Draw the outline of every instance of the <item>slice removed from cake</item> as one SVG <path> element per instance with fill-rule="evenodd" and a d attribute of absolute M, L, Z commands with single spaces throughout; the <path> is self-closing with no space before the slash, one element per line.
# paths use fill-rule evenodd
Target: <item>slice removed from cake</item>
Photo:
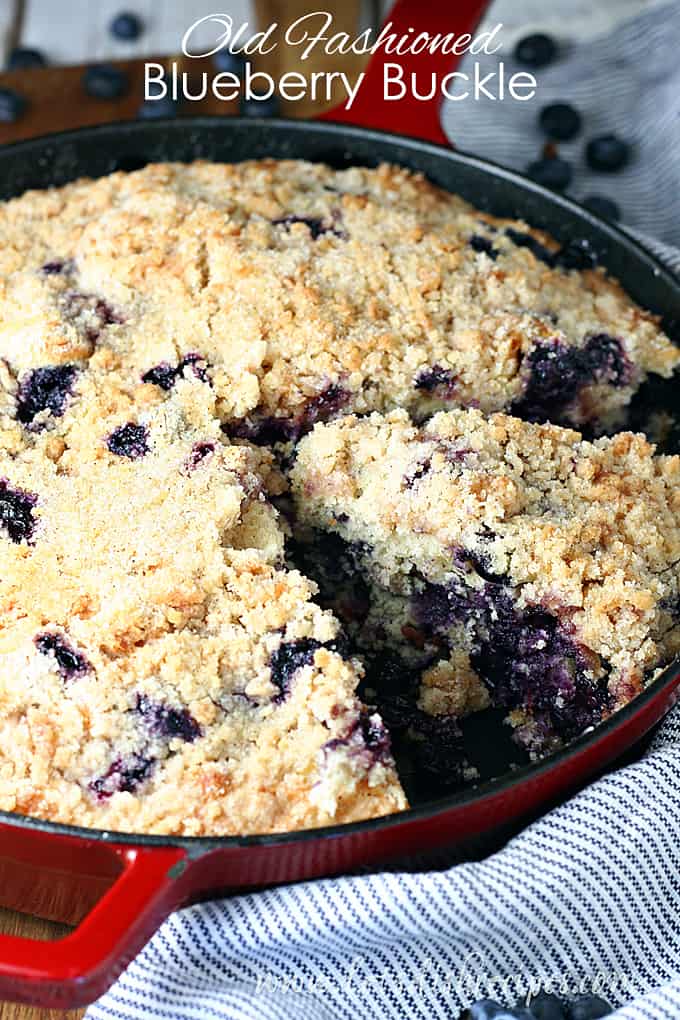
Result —
<path fill-rule="evenodd" d="M 355 639 L 370 658 L 399 655 L 406 671 L 419 673 L 418 709 L 440 716 L 458 716 L 490 703 L 506 711 L 520 742 L 537 754 L 576 737 L 630 700 L 654 673 L 680 651 L 680 457 L 654 456 L 654 449 L 642 436 L 626 433 L 588 443 L 573 430 L 470 410 L 439 413 L 423 427 L 414 426 L 404 412 L 360 418 L 351 416 L 316 428 L 300 442 L 292 477 L 297 527 L 321 563 L 319 573 L 329 590 L 333 573 Z M 353 574 L 352 589 L 344 581 Z"/>

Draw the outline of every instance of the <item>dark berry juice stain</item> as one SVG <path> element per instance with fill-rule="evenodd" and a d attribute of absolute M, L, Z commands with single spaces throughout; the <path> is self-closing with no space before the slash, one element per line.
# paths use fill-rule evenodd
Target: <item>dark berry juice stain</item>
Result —
<path fill-rule="evenodd" d="M 452 397 L 455 387 L 456 379 L 452 371 L 436 364 L 431 367 L 423 369 L 415 378 L 414 387 L 418 390 L 444 399 Z"/>
<path fill-rule="evenodd" d="M 138 459 L 146 455 L 149 451 L 149 431 L 147 426 L 129 422 L 114 430 L 107 438 L 106 445 L 112 454 L 130 459 Z"/>
<path fill-rule="evenodd" d="M 23 541 L 30 542 L 34 532 L 36 524 L 34 513 L 34 508 L 37 502 L 37 495 L 20 489 L 12 489 L 7 479 L 0 477 L 0 526 L 6 533 L 10 540 L 17 544 Z"/>
<path fill-rule="evenodd" d="M 89 785 L 91 792 L 100 800 L 106 800 L 116 792 L 127 792 L 134 793 L 150 776 L 156 763 L 155 759 L 139 754 L 132 754 L 127 756 L 115 758 L 104 775 L 92 781 Z"/>
<path fill-rule="evenodd" d="M 475 645 L 470 662 L 489 690 L 495 706 L 509 710 L 526 706 L 539 723 L 547 739 L 553 734 L 567 741 L 577 736 L 587 727 L 600 721 L 610 702 L 607 683 L 609 669 L 606 663 L 599 663 L 595 656 L 571 638 L 561 626 L 557 618 L 539 608 L 517 608 L 508 585 L 488 582 L 478 588 L 468 587 L 463 580 L 448 588 L 427 584 L 414 599 L 413 610 L 420 626 L 427 631 L 444 634 L 454 622 L 464 623 L 474 636 Z M 593 678 L 593 669 L 598 666 L 599 678 Z"/>
<path fill-rule="evenodd" d="M 304 542 L 289 541 L 285 549 L 292 565 L 314 580 L 319 588 L 319 602 L 325 608 L 331 609 L 337 617 L 345 623 L 359 623 L 364 620 L 370 608 L 370 598 L 369 589 L 364 577 L 363 559 L 368 551 L 368 545 L 358 542 L 348 542 L 335 533 L 318 530 Z"/>
<path fill-rule="evenodd" d="M 175 367 L 167 362 L 162 362 L 150 369 L 142 375 L 142 382 L 149 383 L 156 385 L 165 391 L 170 391 L 177 381 L 184 376 L 185 369 L 190 368 L 195 377 L 202 382 L 209 382 L 208 378 L 205 359 L 199 353 L 190 353 L 184 356 Z"/>
<path fill-rule="evenodd" d="M 580 390 L 595 383 L 620 387 L 628 384 L 632 375 L 632 368 L 619 339 L 605 334 L 597 334 L 588 337 L 582 348 L 570 347 L 557 340 L 537 343 L 527 354 L 523 367 L 526 374 L 526 381 L 523 396 L 511 406 L 512 413 L 530 421 L 559 421 L 578 397 Z"/>
<path fill-rule="evenodd" d="M 70 364 L 63 364 L 38 368 L 26 374 L 20 383 L 17 396 L 17 419 L 30 428 L 36 416 L 45 410 L 56 417 L 62 416 L 78 372 L 77 366 Z M 45 428 L 45 422 L 38 427 Z"/>
<path fill-rule="evenodd" d="M 317 422 L 326 422 L 337 416 L 349 401 L 351 394 L 338 384 L 332 383 L 308 400 L 300 414 L 295 418 L 287 418 L 270 416 L 250 419 L 243 419 L 226 424 L 223 430 L 232 438 L 242 438 L 258 445 L 270 445 L 280 442 L 297 441 L 305 434 L 310 431 Z"/>
<path fill-rule="evenodd" d="M 43 655 L 52 657 L 56 662 L 60 676 L 64 681 L 69 681 L 85 675 L 91 670 L 91 666 L 86 657 L 72 646 L 63 635 L 53 632 L 45 632 L 34 637 L 34 643 L 38 651 Z"/>
<path fill-rule="evenodd" d="M 377 764 L 389 765 L 392 761 L 392 750 L 390 736 L 379 715 L 362 708 L 357 717 L 343 736 L 334 738 L 324 744 L 321 750 L 328 753 L 342 749 L 346 749 L 351 754 L 360 754 L 367 767 Z"/>
<path fill-rule="evenodd" d="M 179 709 L 154 701 L 145 695 L 139 695 L 134 710 L 139 713 L 148 729 L 153 735 L 166 739 L 178 738 L 187 742 L 192 742 L 202 735 L 200 726 L 187 709 Z"/>

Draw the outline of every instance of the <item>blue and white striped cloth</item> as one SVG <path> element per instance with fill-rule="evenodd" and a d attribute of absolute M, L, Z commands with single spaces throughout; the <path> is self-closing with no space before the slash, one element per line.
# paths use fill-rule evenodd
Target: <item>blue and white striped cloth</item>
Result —
<path fill-rule="evenodd" d="M 619 1008 L 615 1020 L 678 1020 L 680 1016 L 680 706 L 664 723 L 644 759 L 606 777 L 532 825 L 487 860 L 432 873 L 395 873 L 319 881 L 261 892 L 188 908 L 171 917 L 109 992 L 86 1012 L 88 1020 L 359 1020 L 454 1020 L 465 1005 L 485 996 L 511 1004 L 543 988 L 559 993 L 599 992 Z M 627 48 L 640 39 L 637 60 L 648 60 L 645 88 L 658 73 L 658 120 L 651 91 L 640 102 L 634 137 L 658 139 L 625 179 L 606 179 L 607 192 L 622 202 L 628 223 L 680 244 L 679 178 L 680 3 L 671 17 L 667 8 L 644 16 L 639 31 L 623 26 L 613 48 L 603 46 L 604 59 L 626 60 Z M 523 134 L 508 107 L 496 113 L 503 152 L 488 146 L 493 119 L 477 122 L 461 140 L 460 123 L 446 118 L 464 148 L 522 167 L 524 163 L 504 156 Z M 592 77 L 596 53 L 590 51 L 582 74 L 566 86 L 558 82 L 548 98 L 572 97 L 574 81 L 603 108 L 609 110 L 607 89 L 620 97 L 625 75 Z M 651 244 L 674 270 L 680 271 L 679 251 Z M 668 90 L 668 74 L 673 76 L 674 98 Z M 649 40 L 664 41 L 657 53 Z"/>
<path fill-rule="evenodd" d="M 621 1007 L 615 1020 L 676 1020 L 680 1015 L 680 709 L 665 721 L 645 759 L 607 776 L 532 825 L 487 860 L 432 873 L 396 873 L 318 881 L 246 895 L 189 908 L 172 916 L 108 993 L 86 1013 L 88 1020 L 224 1020 L 455 1020 L 464 1004 L 485 996 L 511 1003 L 546 986 L 557 992 L 597 991 Z"/>

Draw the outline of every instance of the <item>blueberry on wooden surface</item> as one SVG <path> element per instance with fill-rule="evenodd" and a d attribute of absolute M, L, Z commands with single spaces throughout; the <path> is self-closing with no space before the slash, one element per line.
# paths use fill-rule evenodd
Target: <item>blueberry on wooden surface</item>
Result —
<path fill-rule="evenodd" d="M 270 96 L 253 94 L 251 97 L 242 97 L 240 101 L 240 115 L 246 117 L 273 117 L 279 114 L 279 100 L 275 93 Z"/>
<path fill-rule="evenodd" d="M 109 26 L 111 34 L 115 38 L 121 41 L 133 41 L 139 38 L 143 30 L 143 23 L 139 16 L 133 12 L 125 12 L 120 13 L 114 17 Z"/>
<path fill-rule="evenodd" d="M 550 138 L 562 141 L 573 139 L 579 132 L 582 126 L 582 119 L 580 113 L 571 104 L 558 102 L 547 105 L 539 113 L 539 124 L 544 133 Z"/>
<path fill-rule="evenodd" d="M 156 99 L 146 99 L 138 108 L 137 115 L 139 119 L 154 119 L 171 118 L 177 116 L 180 108 L 180 101 L 173 99 L 171 96 L 167 95 Z"/>
<path fill-rule="evenodd" d="M 85 92 L 93 98 L 104 100 L 112 100 L 119 99 L 127 93 L 129 86 L 129 80 L 125 72 L 118 68 L 107 64 L 102 64 L 87 68 L 83 75 L 82 81 Z"/>
<path fill-rule="evenodd" d="M 617 203 L 613 200 L 605 196 L 595 195 L 590 195 L 583 200 L 584 206 L 597 215 L 604 219 L 612 221 L 618 221 L 621 217 L 621 212 Z"/>
<path fill-rule="evenodd" d="M 213 64 L 217 72 L 229 72 L 238 75 L 240 78 L 244 72 L 245 60 L 244 55 L 231 52 L 228 48 L 221 49 L 213 55 Z"/>
<path fill-rule="evenodd" d="M 0 122 L 11 123 L 16 122 L 24 113 L 28 105 L 26 99 L 19 93 L 12 89 L 6 88 L 0 88 Z"/>
<path fill-rule="evenodd" d="M 555 158 L 542 158 L 531 163 L 527 168 L 527 173 L 530 178 L 553 191 L 564 191 L 571 182 L 573 174 L 571 163 L 557 157 Z"/>
<path fill-rule="evenodd" d="M 616 172 L 624 168 L 631 158 L 631 148 L 629 144 L 614 134 L 610 133 L 593 138 L 587 144 L 585 152 L 588 166 L 593 170 L 606 173 Z"/>
<path fill-rule="evenodd" d="M 557 57 L 558 47 L 554 39 L 545 33 L 535 33 L 520 39 L 514 50 L 515 60 L 526 67 L 539 68 L 549 65 Z"/>
<path fill-rule="evenodd" d="M 35 48 L 23 47 L 16 47 L 10 52 L 7 64 L 7 70 L 10 71 L 33 69 L 46 66 L 47 61 L 43 53 Z"/>

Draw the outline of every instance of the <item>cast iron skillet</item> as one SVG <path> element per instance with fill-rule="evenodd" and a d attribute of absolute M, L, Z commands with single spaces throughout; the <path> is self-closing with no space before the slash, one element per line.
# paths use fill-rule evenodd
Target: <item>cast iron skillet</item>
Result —
<path fill-rule="evenodd" d="M 0 902 L 7 907 L 79 925 L 69 937 L 50 943 L 0 935 L 0 998 L 66 1008 L 87 1004 L 103 992 L 168 914 L 179 905 L 223 891 L 334 874 L 452 846 L 468 855 L 491 837 L 497 842 L 509 829 L 544 809 L 603 769 L 642 739 L 673 705 L 680 680 L 680 663 L 674 662 L 632 702 L 599 727 L 537 764 L 527 764 L 456 793 L 421 803 L 401 814 L 354 824 L 280 835 L 239 838 L 182 838 L 113 833 L 60 825 L 9 813 L 0 813 Z M 393 162 L 425 173 L 433 182 L 496 214 L 522 217 L 563 241 L 587 236 L 607 268 L 640 304 L 665 317 L 668 323 L 680 321 L 680 283 L 631 237 L 574 204 L 505 169 L 435 144 L 373 130 L 328 123 L 200 118 L 176 121 L 106 125 L 25 142 L 0 151 L 0 199 L 31 189 L 59 185 L 82 175 L 96 177 L 117 169 L 132 170 L 150 161 L 206 159 L 228 161 L 268 157 L 322 160 L 336 167 Z M 648 388 L 647 399 L 677 411 L 677 384 Z M 406 126 L 415 131 L 425 122 L 420 109 Z M 430 134 L 440 139 L 442 133 L 430 118 Z M 478 15 L 483 3 L 472 1 Z"/>

